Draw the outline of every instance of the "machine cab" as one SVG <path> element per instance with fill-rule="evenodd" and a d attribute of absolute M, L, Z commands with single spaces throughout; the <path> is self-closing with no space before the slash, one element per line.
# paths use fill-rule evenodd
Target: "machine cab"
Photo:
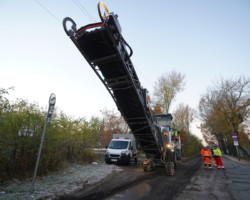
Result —
<path fill-rule="evenodd" d="M 165 144 L 166 143 L 171 143 L 171 123 L 173 118 L 171 114 L 167 113 L 169 114 L 157 114 L 153 115 L 155 116 L 157 121 L 157 125 L 161 128 L 161 132 L 163 136 Z"/>
<path fill-rule="evenodd" d="M 155 114 L 154 116 L 156 117 L 157 121 L 157 125 L 161 126 L 165 128 L 169 128 L 170 130 L 171 122 L 173 118 L 171 114 Z"/>

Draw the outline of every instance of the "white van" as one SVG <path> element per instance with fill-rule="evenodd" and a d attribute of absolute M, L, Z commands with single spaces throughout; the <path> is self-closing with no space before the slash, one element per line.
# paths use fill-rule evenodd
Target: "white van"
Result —
<path fill-rule="evenodd" d="M 133 159 L 134 159 L 136 164 L 137 160 L 137 158 L 136 158 L 138 150 L 137 149 L 136 142 L 135 138 L 133 134 L 113 134 L 113 138 L 110 142 L 107 148 L 107 150 L 105 154 L 105 160 L 107 164 L 115 163 L 120 164 L 124 164 L 129 165 L 132 158 Z"/>

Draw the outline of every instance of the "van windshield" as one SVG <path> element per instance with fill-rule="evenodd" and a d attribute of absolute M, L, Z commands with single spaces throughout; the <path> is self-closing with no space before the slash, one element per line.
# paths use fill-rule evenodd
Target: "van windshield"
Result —
<path fill-rule="evenodd" d="M 127 149 L 128 143 L 128 141 L 116 141 L 114 140 L 110 142 L 109 147 L 111 149 Z"/>

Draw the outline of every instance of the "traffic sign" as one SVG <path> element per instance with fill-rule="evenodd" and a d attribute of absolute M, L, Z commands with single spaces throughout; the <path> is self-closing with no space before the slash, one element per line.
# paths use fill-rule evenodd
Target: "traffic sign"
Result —
<path fill-rule="evenodd" d="M 238 140 L 237 133 L 232 133 L 232 137 L 234 144 L 234 146 L 238 146 L 239 145 Z"/>
<path fill-rule="evenodd" d="M 35 181 L 38 168 L 41 154 L 42 149 L 43 145 L 43 143 L 46 131 L 47 124 L 51 122 L 52 115 L 54 110 L 54 108 L 56 101 L 56 97 L 54 93 L 53 92 L 50 96 L 49 101 L 49 107 L 47 112 L 46 119 L 44 125 L 43 131 L 41 139 L 41 141 L 40 145 L 37 159 L 34 173 L 32 181 L 32 183 L 30 191 L 33 192 L 34 190 Z"/>
<path fill-rule="evenodd" d="M 232 133 L 232 137 L 237 137 L 237 133 Z"/>

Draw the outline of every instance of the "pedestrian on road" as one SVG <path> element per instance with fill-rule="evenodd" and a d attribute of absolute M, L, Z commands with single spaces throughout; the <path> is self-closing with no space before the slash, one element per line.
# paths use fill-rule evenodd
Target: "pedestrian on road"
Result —
<path fill-rule="evenodd" d="M 218 169 L 220 169 L 224 170 L 224 168 L 225 170 L 224 165 L 221 158 L 222 155 L 221 150 L 216 146 L 218 145 L 214 145 L 213 152 L 214 156 L 213 154 L 215 161 L 216 159 L 216 163 L 218 167 Z"/>
<path fill-rule="evenodd" d="M 213 148 L 211 148 L 211 152 L 213 160 L 213 164 L 216 168 L 217 166 L 217 165 L 214 155 Z"/>
<path fill-rule="evenodd" d="M 210 149 L 208 147 L 204 147 L 202 148 L 200 153 L 201 153 L 204 164 L 204 168 L 210 168 L 210 169 L 212 168 L 211 164 L 211 160 L 212 156 Z"/>

